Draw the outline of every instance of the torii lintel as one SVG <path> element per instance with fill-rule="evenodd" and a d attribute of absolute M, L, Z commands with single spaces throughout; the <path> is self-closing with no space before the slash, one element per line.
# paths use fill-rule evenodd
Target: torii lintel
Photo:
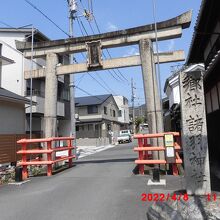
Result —
<path fill-rule="evenodd" d="M 44 56 L 49 53 L 64 54 L 76 53 L 86 51 L 86 42 L 96 41 L 100 40 L 102 44 L 102 49 L 108 48 L 124 46 L 136 44 L 142 39 L 149 39 L 154 42 L 155 38 L 155 32 L 154 23 L 146 25 L 128 29 L 111 32 L 83 37 L 71 38 L 49 41 L 34 43 L 34 48 L 33 57 L 36 58 Z M 192 12 L 191 10 L 178 16 L 168 20 L 157 23 L 158 35 L 157 33 L 158 40 L 166 40 L 181 37 L 182 33 L 182 29 L 188 28 L 190 25 L 192 16 Z M 23 52 L 26 58 L 30 58 L 32 54 L 31 53 L 31 42 L 24 42 L 16 41 L 16 45 L 17 49 Z"/>

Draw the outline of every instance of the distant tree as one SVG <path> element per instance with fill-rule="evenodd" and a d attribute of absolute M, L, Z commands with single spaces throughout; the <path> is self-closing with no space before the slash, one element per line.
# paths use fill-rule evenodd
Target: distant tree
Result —
<path fill-rule="evenodd" d="M 143 117 L 137 117 L 135 120 L 135 126 L 137 134 L 139 131 L 139 125 L 145 122 L 145 118 Z"/>

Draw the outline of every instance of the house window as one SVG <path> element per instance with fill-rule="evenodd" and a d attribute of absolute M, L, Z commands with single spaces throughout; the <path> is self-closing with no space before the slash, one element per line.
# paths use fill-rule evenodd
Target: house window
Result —
<path fill-rule="evenodd" d="M 116 113 L 114 109 L 113 112 L 113 117 L 116 117 Z"/>
<path fill-rule="evenodd" d="M 89 114 L 99 113 L 98 112 L 98 106 L 96 105 L 92 105 L 87 107 L 88 113 Z"/>
<path fill-rule="evenodd" d="M 80 125 L 82 126 L 79 126 L 79 131 L 84 131 L 84 125 Z"/>
<path fill-rule="evenodd" d="M 88 130 L 93 130 L 93 125 L 92 124 L 88 124 Z"/>
<path fill-rule="evenodd" d="M 104 114 L 107 115 L 107 107 L 104 106 Z"/>
<path fill-rule="evenodd" d="M 109 124 L 107 124 L 107 130 L 110 131 L 111 129 L 111 125 Z"/>
<path fill-rule="evenodd" d="M 95 126 L 95 130 L 98 131 L 99 129 L 99 125 L 97 123 Z"/>
<path fill-rule="evenodd" d="M 112 116 L 112 109 L 110 109 L 110 116 Z"/>
<path fill-rule="evenodd" d="M 122 115 L 122 110 L 119 110 L 118 115 L 120 118 Z"/>
<path fill-rule="evenodd" d="M 76 126 L 76 131 L 79 131 L 79 126 Z"/>

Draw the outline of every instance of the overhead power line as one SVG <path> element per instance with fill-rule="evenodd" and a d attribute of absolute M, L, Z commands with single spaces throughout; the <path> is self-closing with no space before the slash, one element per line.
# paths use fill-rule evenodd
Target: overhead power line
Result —
<path fill-rule="evenodd" d="M 112 77 L 118 81 L 119 78 L 123 83 L 125 79 L 128 83 L 128 81 L 118 69 L 116 69 L 118 72 L 118 73 L 115 70 L 115 69 L 111 69 L 113 70 L 107 70 L 111 75 Z M 87 21 L 93 34 L 95 34 L 95 32 L 93 28 L 89 19 L 87 19 Z M 101 33 L 100 28 L 99 28 L 96 20 L 95 19 L 95 17 L 93 13 L 92 15 L 93 17 L 95 21 L 96 21 L 95 23 L 97 27 L 99 33 Z M 81 4 L 85 12 L 86 8 L 84 6 L 82 1 L 80 1 Z M 109 49 L 106 49 L 107 53 L 108 53 L 110 58 L 112 58 L 108 50 Z M 81 21 L 81 24 L 84 30 L 85 30 L 85 27 Z M 107 57 L 103 51 L 103 55 L 107 60 Z M 112 73 L 113 72 L 118 78 L 118 80 L 114 75 Z M 88 36 L 88 31 L 87 34 Z M 119 73 L 119 75 L 117 74 Z"/>
<path fill-rule="evenodd" d="M 91 76 L 93 75 L 89 72 L 86 73 L 94 80 L 103 88 L 108 92 L 111 93 L 116 94 L 104 81 L 98 73 L 96 73 L 96 74 L 105 85 L 104 87 L 95 77 Z M 85 55 L 82 53 L 81 54 L 84 59 L 86 59 Z M 82 78 L 84 78 L 84 75 L 79 79 L 81 82 Z M 75 57 L 76 64 L 77 63 L 79 62 L 77 61 Z"/>
<path fill-rule="evenodd" d="M 29 4 L 35 9 L 39 12 L 47 19 L 51 22 L 59 29 L 68 36 L 71 36 L 67 33 L 61 28 L 53 21 L 45 14 L 38 8 L 32 3 L 30 1 L 26 0 L 25 1 Z M 92 79 L 93 79 L 108 92 L 112 93 L 113 92 L 114 94 L 113 89 L 112 91 L 109 87 L 108 89 L 106 88 L 96 79 L 88 72 L 88 73 Z M 86 29 L 84 27 L 84 31 L 87 33 Z M 80 78 L 80 79 L 81 80 L 83 77 Z M 82 23 L 81 19 L 80 22 Z"/>
<path fill-rule="evenodd" d="M 31 2 L 27 0 L 24 1 L 26 2 L 32 7 L 40 13 L 48 20 L 54 25 L 61 31 L 66 35 L 69 37 L 71 36 L 65 31 L 51 19 L 43 12 L 38 8 Z"/>
<path fill-rule="evenodd" d="M 7 27 L 12 28 L 10 29 L 15 29 L 16 32 L 21 33 L 26 33 L 23 31 L 19 29 L 26 27 L 31 25 L 27 25 L 17 28 L 12 26 L 5 22 L 1 21 L 0 22 L 0 23 L 6 26 Z M 6 45 L 6 46 L 10 48 L 18 53 L 22 54 L 22 52 L 21 52 L 4 41 L 0 40 L 1 43 Z M 34 63 L 40 67 L 44 68 L 42 67 L 44 67 L 43 65 L 39 63 L 34 60 L 33 61 Z M 27 37 L 23 37 L 27 39 L 29 36 Z M 36 30 L 37 29 L 34 29 L 34 33 Z M 31 34 L 30 37 L 32 36 Z"/>
<path fill-rule="evenodd" d="M 88 33 L 83 24 L 80 18 L 81 17 L 76 17 L 80 30 L 83 36 L 84 36 L 84 34 L 82 30 L 83 27 L 83 29 L 86 35 L 88 35 Z M 81 27 L 81 26 L 82 26 L 82 27 Z"/>
<path fill-rule="evenodd" d="M 108 92 L 115 94 L 116 94 L 105 82 L 97 72 L 96 74 L 103 83 L 105 84 L 106 88 L 94 77 L 92 76 L 90 72 L 87 72 L 91 78 L 95 80 L 98 84 Z M 82 53 L 81 53 L 84 59 L 86 58 L 84 54 Z"/>
<path fill-rule="evenodd" d="M 82 30 L 82 28 L 88 37 L 88 33 L 81 19 L 79 18 L 81 17 L 77 17 L 78 24 L 82 35 L 85 36 Z M 110 70 L 107 70 L 115 80 L 119 81 L 112 73 Z M 93 33 L 95 34 L 94 30 L 92 28 Z M 121 78 L 116 74 L 119 78 L 121 81 Z M 105 58 L 106 58 L 105 54 L 103 54 Z M 89 24 L 91 25 L 90 22 Z"/>
<path fill-rule="evenodd" d="M 96 18 L 94 14 L 93 16 L 95 23 L 97 29 L 100 34 L 101 34 L 101 32 L 96 19 Z M 127 80 L 118 68 L 116 69 L 118 72 L 122 77 L 123 78 L 128 82 L 128 78 Z M 110 58 L 112 58 L 112 57 L 108 49 L 106 49 L 107 52 Z"/>
<path fill-rule="evenodd" d="M 92 96 L 98 99 L 99 100 L 104 101 L 98 97 L 94 95 L 93 95 L 85 90 L 77 86 L 75 86 L 77 89 L 81 91 L 90 96 Z"/>

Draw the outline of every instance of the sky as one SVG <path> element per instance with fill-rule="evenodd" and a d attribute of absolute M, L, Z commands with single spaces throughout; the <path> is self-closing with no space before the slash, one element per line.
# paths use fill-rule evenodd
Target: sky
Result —
<path fill-rule="evenodd" d="M 63 39 L 68 37 L 64 32 L 68 32 L 69 28 L 67 0 L 28 0 L 38 8 L 59 26 L 63 31 L 60 30 L 47 19 L 24 0 L 18 0 L 14 1 L 1 1 L 0 26 L 4 28 L 3 22 L 13 27 L 20 27 L 28 24 L 32 24 L 38 29 L 52 40 L 59 39 Z M 135 85 L 135 106 L 145 103 L 143 87 L 142 74 L 140 66 L 120 69 L 113 71 L 103 71 L 80 74 L 75 75 L 76 93 L 77 97 L 81 96 L 94 95 L 107 94 L 111 93 L 124 96 L 128 98 L 130 105 L 131 95 L 131 78 L 133 78 Z M 152 0 L 138 0 L 134 1 L 128 0 L 112 0 L 110 1 L 92 0 L 93 8 L 93 13 L 99 28 L 102 33 L 116 30 L 120 30 L 153 23 L 153 7 Z M 156 4 L 156 21 L 163 21 L 175 17 L 189 10 L 193 10 L 192 22 L 190 28 L 183 30 L 183 34 L 181 38 L 159 42 L 159 52 L 184 49 L 186 58 L 187 56 L 191 42 L 196 19 L 200 8 L 201 0 L 155 0 Z M 82 36 L 81 29 L 86 36 L 83 25 L 88 35 L 92 35 L 93 33 L 99 34 L 93 18 L 90 24 L 83 15 L 83 8 L 88 9 L 88 0 L 77 0 L 78 6 L 77 16 L 79 16 L 79 23 L 75 20 L 73 26 L 74 36 Z M 163 90 L 165 81 L 172 73 L 176 69 L 185 62 L 161 64 L 160 69 L 161 89 Z M 123 47 L 125 48 L 109 49 L 111 57 L 120 57 L 135 55 L 139 54 L 139 50 L 137 46 Z M 75 54 L 77 62 L 82 62 L 84 59 L 82 54 Z M 109 57 L 108 53 L 105 51 L 106 57 Z"/>

